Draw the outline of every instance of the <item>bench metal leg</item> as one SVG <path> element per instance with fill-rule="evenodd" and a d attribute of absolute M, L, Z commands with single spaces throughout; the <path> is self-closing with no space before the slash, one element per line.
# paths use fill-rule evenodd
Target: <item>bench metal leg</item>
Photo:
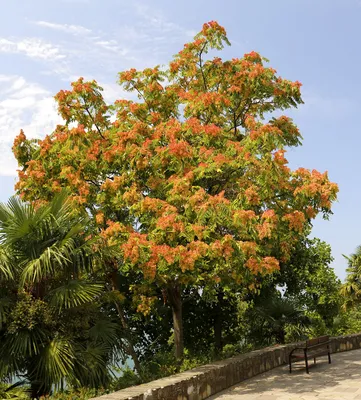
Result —
<path fill-rule="evenodd" d="M 331 359 L 330 352 L 328 352 L 328 359 L 330 365 L 331 363 Z"/>
<path fill-rule="evenodd" d="M 316 358 L 314 358 L 314 364 L 316 364 Z"/>
<path fill-rule="evenodd" d="M 292 371 L 292 367 L 291 362 L 292 364 L 291 356 L 289 356 L 289 370 L 290 374 Z"/>
<path fill-rule="evenodd" d="M 306 349 L 304 352 L 305 358 L 306 372 L 308 375 L 309 373 L 309 369 L 307 355 Z"/>

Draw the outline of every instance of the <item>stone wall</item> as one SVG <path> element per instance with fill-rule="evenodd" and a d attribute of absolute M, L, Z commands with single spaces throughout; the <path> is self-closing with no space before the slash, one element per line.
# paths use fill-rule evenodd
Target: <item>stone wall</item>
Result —
<path fill-rule="evenodd" d="M 289 353 L 291 349 L 297 346 L 297 344 L 288 344 L 290 345 L 275 346 L 253 351 L 249 353 L 236 356 L 226 360 L 216 362 L 172 376 L 129 388 L 96 398 L 99 400 L 202 400 L 240 382 L 256 375 L 287 363 Z M 331 343 L 332 353 L 351 350 L 361 348 L 361 333 L 358 334 L 332 338 Z"/>

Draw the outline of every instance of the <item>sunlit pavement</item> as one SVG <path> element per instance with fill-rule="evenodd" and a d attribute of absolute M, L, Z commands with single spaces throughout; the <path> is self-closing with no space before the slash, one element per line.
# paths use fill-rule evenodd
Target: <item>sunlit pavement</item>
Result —
<path fill-rule="evenodd" d="M 304 363 L 292 364 L 296 367 L 302 367 L 302 369 L 294 369 L 290 375 L 287 365 L 272 370 L 245 381 L 225 391 L 211 397 L 208 399 L 227 400 L 292 400 L 299 399 L 308 400 L 315 399 L 319 400 L 334 399 L 361 399 L 361 350 L 355 350 L 336 354 L 332 354 L 332 364 L 328 364 L 327 356 L 319 358 L 315 367 L 310 360 L 310 375 L 305 373 Z"/>

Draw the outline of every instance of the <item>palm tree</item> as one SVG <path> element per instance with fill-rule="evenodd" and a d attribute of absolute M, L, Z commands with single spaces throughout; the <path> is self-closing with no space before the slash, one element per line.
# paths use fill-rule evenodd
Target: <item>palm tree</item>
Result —
<path fill-rule="evenodd" d="M 32 397 L 36 398 L 66 385 L 96 387 L 105 385 L 109 379 L 109 367 L 116 359 L 122 346 L 118 323 L 113 317 L 102 300 L 104 292 L 104 283 L 97 282 L 92 251 L 92 243 L 89 237 L 87 217 L 78 213 L 66 197 L 65 193 L 61 193 L 49 203 L 38 207 L 23 202 L 14 196 L 6 205 L 0 203 L 0 379 L 5 380 L 21 377 L 30 384 Z"/>
<path fill-rule="evenodd" d="M 250 335 L 253 339 L 263 344 L 269 345 L 275 342 L 281 344 L 285 343 L 287 325 L 293 325 L 298 331 L 300 338 L 305 335 L 306 330 L 311 322 L 303 310 L 291 299 L 283 297 L 278 293 L 261 299 L 261 300 L 250 312 L 252 322 Z"/>
<path fill-rule="evenodd" d="M 358 246 L 355 252 L 349 256 L 344 256 L 348 262 L 348 267 L 346 270 L 347 274 L 345 283 L 341 286 L 341 294 L 345 300 L 344 307 L 346 308 L 360 302 L 361 298 L 361 246 Z"/>

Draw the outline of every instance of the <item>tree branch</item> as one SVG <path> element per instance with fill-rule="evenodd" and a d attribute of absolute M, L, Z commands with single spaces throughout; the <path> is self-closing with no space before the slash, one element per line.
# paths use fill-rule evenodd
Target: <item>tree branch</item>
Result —
<path fill-rule="evenodd" d="M 94 118 L 93 117 L 87 107 L 85 105 L 85 109 L 89 116 L 92 121 L 92 122 L 95 126 L 98 132 L 102 139 L 105 139 L 96 123 L 95 122 Z"/>
<path fill-rule="evenodd" d="M 199 58 L 199 65 L 203 81 L 204 89 L 206 91 L 208 91 L 208 88 L 205 75 L 204 76 L 203 65 L 202 58 L 202 54 L 208 42 L 206 41 L 201 50 L 200 49 Z"/>

